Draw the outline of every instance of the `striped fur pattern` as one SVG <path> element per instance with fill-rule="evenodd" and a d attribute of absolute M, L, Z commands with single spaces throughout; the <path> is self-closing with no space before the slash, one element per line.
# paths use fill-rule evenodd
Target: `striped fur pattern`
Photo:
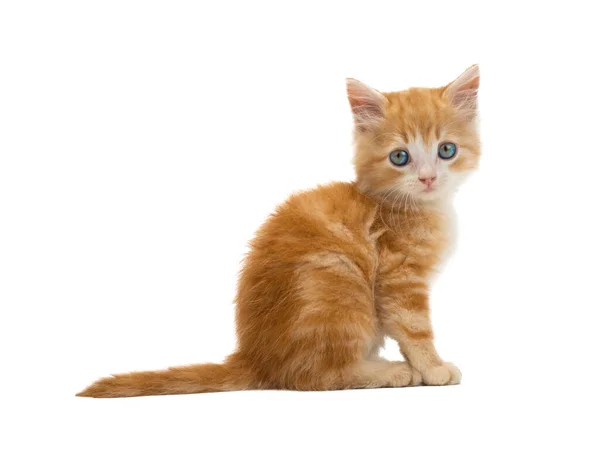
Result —
<path fill-rule="evenodd" d="M 221 364 L 203 364 L 116 375 L 96 381 L 78 396 L 117 397 L 257 389 L 329 390 L 420 385 L 444 385 L 460 383 L 461 373 L 454 365 L 442 361 L 434 346 L 429 307 L 429 286 L 452 243 L 452 195 L 467 175 L 477 167 L 480 151 L 477 127 L 477 96 L 480 69 L 474 65 L 448 86 L 433 89 L 415 88 L 399 92 L 381 93 L 356 80 L 348 79 L 348 96 L 355 120 L 355 183 L 334 183 L 292 196 L 271 215 L 253 239 L 240 276 L 236 301 L 238 349 Z M 385 336 L 395 339 L 406 361 L 387 361 L 378 356 Z M 390 162 L 389 153 L 400 148 L 410 153 L 410 163 L 399 168 Z M 452 141 L 459 151 L 452 159 L 443 160 L 436 155 L 439 145 Z"/>

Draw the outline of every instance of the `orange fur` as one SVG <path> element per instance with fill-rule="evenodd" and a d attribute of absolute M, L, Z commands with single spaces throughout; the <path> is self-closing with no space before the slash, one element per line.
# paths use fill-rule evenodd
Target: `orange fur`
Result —
<path fill-rule="evenodd" d="M 253 389 L 327 390 L 372 387 L 396 387 L 421 384 L 438 385 L 458 383 L 461 376 L 457 368 L 442 361 L 435 350 L 429 315 L 428 284 L 452 239 L 448 209 L 452 193 L 466 172 L 476 168 L 480 152 L 475 120 L 479 73 L 475 65 L 447 87 L 434 89 L 414 88 L 400 92 L 382 94 L 354 80 L 348 80 L 348 95 L 355 119 L 356 166 L 357 180 L 352 183 L 335 183 L 291 196 L 260 228 L 252 242 L 240 276 L 236 305 L 238 348 L 223 364 L 192 365 L 160 371 L 123 374 L 98 380 L 78 396 L 115 397 Z M 377 355 L 386 335 L 398 341 L 406 362 L 388 362 Z M 451 141 L 459 147 L 458 155 L 451 161 L 441 161 L 432 156 L 440 141 Z M 409 149 L 413 161 L 405 167 L 394 167 L 387 157 L 396 148 Z M 420 175 L 425 169 L 435 175 L 434 190 L 426 190 L 419 182 Z"/>

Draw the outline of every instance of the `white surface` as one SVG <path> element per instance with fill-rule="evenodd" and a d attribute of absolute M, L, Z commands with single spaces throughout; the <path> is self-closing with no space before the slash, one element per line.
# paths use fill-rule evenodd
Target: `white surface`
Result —
<path fill-rule="evenodd" d="M 553 3 L 521 2 L 484 6 L 479 2 L 368 2 L 276 4 L 208 2 L 118 2 L 2 2 L 0 9 L 0 305 L 2 449 L 128 450 L 135 449 L 396 449 L 597 449 L 598 378 L 598 169 L 600 162 L 598 119 L 597 17 L 586 2 Z M 463 384 L 457 387 L 351 391 L 330 393 L 251 392 L 117 400 L 78 399 L 74 394 L 98 377 L 116 372 L 222 359 L 235 346 L 232 305 L 236 276 L 249 237 L 274 206 L 294 191 L 332 180 L 351 179 L 350 116 L 344 93 L 344 77 L 355 77 L 382 90 L 446 84 L 476 61 L 482 69 L 481 107 L 484 154 L 480 172 L 464 186 L 457 199 L 460 235 L 457 252 L 433 291 L 433 317 L 440 354 L 463 369 Z M 399 355 L 390 342 L 385 355 Z"/>

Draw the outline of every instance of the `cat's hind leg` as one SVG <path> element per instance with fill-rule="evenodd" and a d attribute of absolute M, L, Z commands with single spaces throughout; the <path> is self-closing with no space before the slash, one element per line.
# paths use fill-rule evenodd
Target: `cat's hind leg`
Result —
<path fill-rule="evenodd" d="M 400 387 L 420 385 L 422 381 L 420 373 L 410 366 L 407 362 L 380 360 L 366 360 L 359 363 L 341 378 L 344 388 L 372 388 L 395 387 Z"/>
<path fill-rule="evenodd" d="M 289 316 L 289 323 L 285 324 L 283 338 L 278 339 L 279 346 L 274 349 L 269 360 L 271 384 L 276 388 L 284 388 L 300 390 L 332 390 L 358 388 L 397 387 L 420 384 L 422 378 L 407 362 L 392 362 L 377 358 L 378 350 L 383 343 L 373 297 L 373 270 L 375 263 L 371 253 L 360 248 L 349 250 L 348 255 L 338 252 L 318 252 L 305 258 L 304 263 L 296 272 L 296 285 L 293 295 L 296 314 Z"/>
<path fill-rule="evenodd" d="M 364 360 L 342 370 L 330 371 L 325 371 L 321 373 L 312 373 L 307 379 L 297 378 L 293 386 L 283 387 L 303 391 L 320 391 L 354 389 L 373 388 L 389 388 L 422 385 L 422 375 L 413 368 L 407 362 L 380 360 Z"/>

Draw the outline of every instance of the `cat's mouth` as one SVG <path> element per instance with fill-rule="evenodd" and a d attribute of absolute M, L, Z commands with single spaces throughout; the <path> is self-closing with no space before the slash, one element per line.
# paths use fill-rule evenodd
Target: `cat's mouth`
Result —
<path fill-rule="evenodd" d="M 419 192 L 418 196 L 423 199 L 426 200 L 431 200 L 438 197 L 440 190 L 438 185 L 433 186 L 425 187 Z"/>
<path fill-rule="evenodd" d="M 426 195 L 434 193 L 438 191 L 438 184 L 434 184 L 436 185 L 432 185 L 424 187 L 423 188 L 421 191 L 421 194 L 425 194 Z"/>

